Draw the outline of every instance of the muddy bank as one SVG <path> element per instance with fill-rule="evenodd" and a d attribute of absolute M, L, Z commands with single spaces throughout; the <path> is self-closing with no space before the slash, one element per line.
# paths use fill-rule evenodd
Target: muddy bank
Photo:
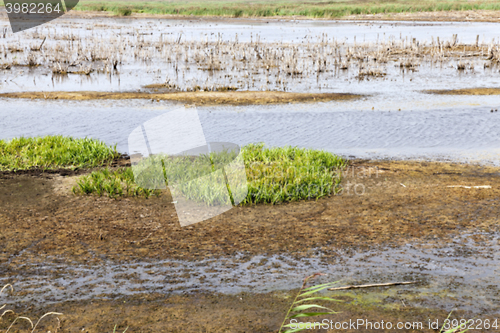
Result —
<path fill-rule="evenodd" d="M 428 90 L 424 92 L 426 92 L 431 94 L 444 95 L 496 95 L 500 95 L 500 88 L 470 88 L 466 89 L 444 90 Z"/>
<path fill-rule="evenodd" d="M 294 295 L 290 293 L 276 293 L 254 294 L 244 293 L 236 295 L 208 294 L 204 293 L 165 296 L 161 294 L 152 293 L 145 295 L 107 300 L 76 302 L 70 301 L 55 305 L 38 305 L 27 308 L 19 308 L 17 313 L 37 317 L 48 311 L 61 311 L 60 324 L 55 318 L 42 320 L 40 331 L 49 331 L 72 332 L 84 332 L 88 333 L 109 332 L 117 325 L 116 332 L 122 332 L 128 327 L 127 332 L 166 332 L 241 333 L 246 332 L 265 333 L 277 331 Z M 320 321 L 324 319 L 335 322 L 346 322 L 362 319 L 373 322 L 392 322 L 395 326 L 397 322 L 422 323 L 422 329 L 402 329 L 397 332 L 437 332 L 428 327 L 428 319 L 437 320 L 442 324 L 448 313 L 442 310 L 414 308 L 398 299 L 396 304 L 392 298 L 388 298 L 378 306 L 366 304 L 349 304 L 354 298 L 347 294 L 334 296 L 344 302 L 332 304 L 325 304 L 339 312 L 334 315 L 319 317 L 308 321 Z M 358 329 L 348 329 L 341 332 L 394 332 L 394 330 L 371 330 L 361 325 Z M 469 318 L 459 311 L 453 313 L 452 318 Z M 334 329 L 320 329 L 313 332 L 339 332 Z M 493 322 L 496 318 L 492 316 L 481 316 L 482 321 L 488 318 Z M 3 322 L 8 323 L 13 316 L 7 316 Z"/>
<path fill-rule="evenodd" d="M 111 331 L 116 323 L 121 332 L 128 326 L 130 331 L 199 332 L 267 332 L 276 331 L 295 290 L 304 276 L 318 271 L 330 273 L 321 282 L 342 279 L 344 284 L 352 284 L 400 281 L 420 281 L 417 285 L 328 293 L 346 302 L 333 305 L 342 313 L 327 318 L 335 321 L 363 318 L 373 321 L 420 321 L 427 324 L 429 318 L 444 320 L 451 309 L 460 306 L 457 317 L 495 318 L 500 290 L 496 280 L 497 264 L 499 220 L 500 168 L 449 163 L 376 161 L 357 160 L 346 170 L 342 194 L 318 200 L 273 206 L 263 205 L 235 208 L 216 218 L 184 228 L 179 226 L 171 199 L 168 195 L 147 199 L 114 199 L 73 195 L 70 191 L 78 175 L 45 173 L 1 173 L 0 178 L 0 283 L 12 283 L 18 287 L 14 295 L 2 298 L 21 315 L 38 316 L 48 311 L 62 311 L 60 332 L 92 332 Z M 41 326 L 54 331 L 59 322 L 48 320 Z M 424 325 L 420 332 L 433 332 Z"/>
<path fill-rule="evenodd" d="M 312 248 L 323 252 L 322 257 L 337 256 L 337 249 L 347 251 L 381 245 L 397 246 L 416 241 L 445 242 L 460 232 L 497 231 L 500 213 L 498 204 L 500 168 L 467 165 L 423 162 L 358 162 L 351 166 L 345 178 L 343 194 L 314 201 L 307 201 L 273 206 L 265 205 L 237 207 L 213 219 L 184 228 L 179 226 L 174 206 L 168 195 L 147 199 L 130 198 L 118 200 L 101 197 L 76 196 L 70 192 L 76 178 L 44 174 L 35 176 L 10 174 L 2 175 L 0 191 L 2 232 L 0 240 L 4 246 L 0 256 L 3 261 L 14 256 L 16 262 L 42 260 L 46 256 L 62 255 L 74 261 L 99 260 L 103 258 L 121 261 L 133 258 L 152 259 L 168 258 L 190 260 L 224 256 L 239 253 L 250 255 L 286 253 L 291 256 L 307 257 L 313 255 Z M 455 185 L 492 186 L 485 189 L 450 187 Z"/>
<path fill-rule="evenodd" d="M 308 103 L 334 101 L 351 100 L 361 98 L 362 95 L 343 93 L 293 93 L 273 91 L 245 91 L 237 92 L 233 91 L 223 92 L 184 92 L 162 93 L 132 92 L 111 92 L 107 93 L 103 92 L 81 91 L 83 92 L 34 92 L 8 93 L 0 94 L 0 98 L 48 99 L 79 100 L 100 100 L 147 99 L 154 101 L 166 100 L 175 101 L 191 104 L 207 106 L 212 105 L 258 105 L 273 104 L 296 103 Z"/>
<path fill-rule="evenodd" d="M 440 22 L 500 22 L 500 15 L 498 11 L 486 10 L 471 10 L 469 11 L 445 11 L 425 12 L 403 13 L 372 14 L 358 15 L 353 15 L 342 17 L 343 20 L 347 20 L 386 21 L 417 21 Z"/>

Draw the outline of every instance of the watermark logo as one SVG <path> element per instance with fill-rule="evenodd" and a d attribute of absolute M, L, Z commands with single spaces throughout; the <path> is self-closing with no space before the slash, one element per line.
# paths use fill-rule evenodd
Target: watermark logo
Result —
<path fill-rule="evenodd" d="M 5 7 L 10 23 L 12 30 L 14 33 L 29 29 L 43 24 L 60 17 L 73 8 L 78 4 L 79 0 L 4 0 Z"/>
<path fill-rule="evenodd" d="M 240 147 L 236 144 L 224 142 L 207 142 L 201 124 L 197 110 L 193 108 L 179 108 L 149 120 L 133 130 L 128 139 L 129 149 L 135 181 L 140 187 L 150 189 L 169 189 L 172 197 L 181 227 L 206 220 L 223 213 L 244 200 L 248 192 L 246 171 Z"/>

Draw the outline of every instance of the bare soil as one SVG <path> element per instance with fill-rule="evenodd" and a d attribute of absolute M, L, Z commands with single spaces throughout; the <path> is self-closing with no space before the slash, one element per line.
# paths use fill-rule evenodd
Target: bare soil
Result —
<path fill-rule="evenodd" d="M 122 332 L 128 327 L 127 332 L 158 332 L 181 333 L 189 332 L 216 333 L 276 333 L 290 305 L 292 294 L 284 293 L 253 294 L 245 293 L 236 295 L 208 294 L 168 295 L 150 294 L 114 300 L 108 300 L 80 302 L 68 302 L 61 304 L 34 306 L 28 309 L 19 309 L 19 313 L 28 312 L 33 317 L 39 317 L 49 311 L 57 311 L 63 313 L 60 322 L 50 317 L 42 321 L 39 332 L 49 331 L 82 333 L 112 332 L 116 324 L 116 332 Z M 335 297 L 345 303 L 325 304 L 340 312 L 334 315 L 319 317 L 313 321 L 321 322 L 324 318 L 336 322 L 346 322 L 364 319 L 373 322 L 391 322 L 395 324 L 399 322 L 423 322 L 423 329 L 401 329 L 396 332 L 438 332 L 428 328 L 428 318 L 439 319 L 441 324 L 448 315 L 447 311 L 423 309 L 402 306 L 395 309 L 387 309 L 346 304 L 350 297 Z M 362 326 L 358 329 L 346 329 L 341 332 L 395 332 L 395 330 L 369 330 Z M 312 332 L 339 332 L 334 329 L 317 329 Z M 5 323 L 10 323 L 15 316 L 9 315 L 4 318 Z M 483 316 L 482 320 L 489 318 L 492 323 L 496 318 Z M 461 312 L 454 312 L 456 316 Z M 489 332 L 497 331 L 493 329 Z"/>
<path fill-rule="evenodd" d="M 81 91 L 77 92 L 30 92 L 8 93 L 0 94 L 0 98 L 48 99 L 81 100 L 124 99 L 135 99 L 168 100 L 177 101 L 189 104 L 200 105 L 258 105 L 271 104 L 300 103 L 350 100 L 363 97 L 362 95 L 339 93 L 298 93 L 271 91 L 243 91 L 239 92 L 235 91 L 219 92 L 183 92 L 161 93 L 135 92 L 104 92 Z"/>
<path fill-rule="evenodd" d="M 138 198 L 111 199 L 106 197 L 76 196 L 70 190 L 77 176 L 63 176 L 46 173 L 3 173 L 0 179 L 0 218 L 2 229 L 0 240 L 3 246 L 0 259 L 5 259 L 27 248 L 35 256 L 64 255 L 76 260 L 90 259 L 90 252 L 119 260 L 132 257 L 192 259 L 229 255 L 237 253 L 260 254 L 286 253 L 305 257 L 312 248 L 323 249 L 325 257 L 334 248 L 365 248 L 381 244 L 399 245 L 418 240 L 437 239 L 444 241 L 460 231 L 471 230 L 497 231 L 500 213 L 500 207 L 494 204 L 500 195 L 500 169 L 493 167 L 427 162 L 357 162 L 352 164 L 344 181 L 343 194 L 321 199 L 277 205 L 262 205 L 237 207 L 213 219 L 184 228 L 180 227 L 172 200 L 168 195 L 146 199 Z M 448 188 L 453 185 L 491 185 L 491 189 Z"/>

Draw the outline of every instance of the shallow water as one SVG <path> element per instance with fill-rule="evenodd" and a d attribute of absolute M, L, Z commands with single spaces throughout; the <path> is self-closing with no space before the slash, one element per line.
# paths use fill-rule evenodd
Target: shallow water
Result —
<path fill-rule="evenodd" d="M 317 76 L 307 74 L 297 77 L 281 75 L 275 71 L 268 72 L 253 65 L 253 60 L 244 66 L 227 55 L 222 59 L 225 63 L 222 70 L 212 71 L 202 70 L 192 57 L 185 63 L 183 57 L 169 56 L 169 50 L 177 47 L 176 40 L 215 43 L 219 40 L 229 43 L 237 40 L 241 43 L 259 40 L 262 45 L 273 43 L 293 43 L 300 48 L 326 40 L 331 47 L 335 41 L 343 51 L 356 44 L 376 49 L 390 40 L 409 44 L 415 37 L 420 44 L 429 46 L 432 38 L 448 41 L 457 33 L 459 43 L 475 44 L 477 34 L 482 45 L 489 45 L 493 40 L 498 44 L 498 24 L 491 23 L 367 22 L 320 21 L 274 21 L 229 19 L 220 21 L 200 20 L 130 19 L 71 19 L 63 18 L 36 29 L 16 34 L 8 34 L 6 39 L 0 39 L 0 46 L 17 45 L 25 51 L 6 55 L 0 62 L 26 64 L 31 47 L 40 45 L 44 36 L 49 36 L 44 48 L 59 46 L 63 53 L 73 54 L 70 63 L 91 65 L 96 71 L 88 75 L 53 75 L 52 68 L 61 55 L 51 49 L 35 55 L 35 58 L 46 58 L 51 60 L 39 67 L 14 66 L 9 70 L 0 70 L 0 92 L 33 91 L 69 91 L 82 90 L 105 91 L 135 91 L 148 84 L 162 83 L 169 79 L 184 88 L 197 86 L 210 87 L 214 85 L 235 86 L 243 90 L 261 90 L 265 89 L 304 92 L 339 92 L 372 93 L 382 92 L 407 93 L 416 89 L 448 89 L 470 87 L 488 87 L 498 85 L 500 80 L 499 67 L 484 68 L 485 57 L 474 57 L 474 70 L 460 72 L 456 70 L 458 59 L 450 58 L 439 64 L 422 63 L 417 72 L 408 73 L 400 70 L 399 63 L 392 61 L 380 64 L 372 64 L 388 75 L 383 78 L 372 78 L 368 81 L 358 81 L 359 64 L 352 59 L 348 70 L 338 70 L 330 59 L 326 70 Z M 81 60 L 103 45 L 109 45 L 104 51 L 110 50 L 120 62 L 116 70 L 106 73 L 107 64 L 103 61 L 90 62 Z M 304 51 L 299 61 L 301 66 L 312 68 L 310 53 L 314 56 L 317 52 Z M 211 51 L 207 48 L 202 56 L 206 58 Z M 168 49 L 156 47 L 168 42 Z M 84 50 L 76 52 L 75 43 Z M 188 50 L 191 55 L 199 51 Z M 186 49 L 181 43 L 180 52 Z M 248 46 L 249 55 L 253 46 Z"/>
<path fill-rule="evenodd" d="M 401 159 L 418 158 L 500 164 L 500 112 L 489 112 L 494 107 L 498 108 L 498 96 L 437 96 L 420 94 L 419 102 L 408 103 L 403 96 L 391 101 L 382 95 L 357 101 L 305 104 L 259 106 L 219 107 L 199 107 L 198 112 L 207 142 L 231 142 L 241 145 L 257 142 L 263 142 L 270 146 L 288 145 L 326 150 L 346 156 Z M 134 100 L 112 101 L 37 101 L 0 99 L 0 116 L 2 123 L 0 138 L 5 139 L 21 136 L 30 136 L 58 134 L 80 137 L 87 136 L 103 140 L 109 144 L 116 144 L 119 151 L 128 152 L 128 137 L 134 128 L 148 120 L 176 108 L 175 104 L 168 102 L 157 102 Z"/>
<path fill-rule="evenodd" d="M 16 297 L 16 305 L 26 302 L 55 303 L 70 299 L 74 301 L 130 295 L 141 293 L 169 293 L 202 291 L 207 292 L 237 293 L 244 292 L 265 292 L 298 288 L 303 278 L 315 272 L 325 273 L 324 281 L 341 281 L 340 285 L 405 281 L 420 281 L 418 285 L 404 287 L 411 292 L 405 295 L 397 294 L 398 288 L 394 287 L 383 293 L 383 297 L 395 296 L 417 306 L 436 306 L 449 311 L 455 308 L 483 314 L 500 313 L 500 306 L 497 301 L 500 290 L 500 254 L 499 234 L 482 234 L 487 239 L 478 243 L 470 239 L 470 235 L 457 236 L 450 244 L 414 244 L 401 247 L 350 253 L 339 251 L 332 258 L 322 258 L 320 251 L 312 250 L 308 258 L 294 258 L 284 255 L 250 257 L 241 254 L 234 257 L 193 261 L 164 260 L 151 262 L 116 263 L 103 258 L 95 258 L 92 264 L 84 265 L 68 262 L 64 259 L 52 258 L 39 263 L 22 262 L 22 253 L 17 257 L 11 258 L 6 265 L 0 265 L 0 285 L 9 282 L 14 275 L 16 288 L 23 291 L 24 296 Z M 364 290 L 347 292 L 362 295 Z M 415 299 L 412 294 L 419 295 Z"/>

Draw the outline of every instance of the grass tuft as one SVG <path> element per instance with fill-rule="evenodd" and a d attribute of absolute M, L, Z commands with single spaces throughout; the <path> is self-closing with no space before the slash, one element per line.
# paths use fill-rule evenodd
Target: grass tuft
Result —
<path fill-rule="evenodd" d="M 329 152 L 293 147 L 283 147 L 265 148 L 263 144 L 251 144 L 242 148 L 242 156 L 246 171 L 248 192 L 242 204 L 250 204 L 267 203 L 272 204 L 317 198 L 337 193 L 340 188 L 340 171 L 347 165 L 347 161 Z M 147 198 L 153 194 L 160 195 L 161 190 L 149 190 L 145 188 L 165 188 L 168 184 L 165 180 L 169 174 L 168 182 L 189 200 L 205 203 L 210 206 L 222 204 L 230 204 L 225 186 L 214 186 L 213 184 L 226 184 L 223 180 L 212 179 L 208 183 L 206 176 L 210 174 L 216 176 L 214 172 L 236 158 L 237 153 L 225 151 L 208 155 L 203 155 L 198 158 L 157 156 L 143 161 L 147 162 L 135 166 L 136 180 L 132 168 L 123 168 L 112 171 L 108 168 L 92 172 L 91 174 L 80 178 L 72 191 L 77 194 L 106 195 L 113 198 L 124 196 L 142 196 Z M 155 172 L 154 167 L 163 165 L 163 172 Z"/>
<path fill-rule="evenodd" d="M 110 147 L 103 142 L 88 138 L 80 139 L 69 137 L 55 136 L 40 137 L 28 138 L 22 137 L 9 140 L 0 140 L 0 171 L 10 171 L 34 169 L 40 169 L 44 170 L 62 168 L 68 168 L 72 169 L 76 168 L 101 166 L 111 162 L 120 155 L 116 152 L 116 147 Z"/>

